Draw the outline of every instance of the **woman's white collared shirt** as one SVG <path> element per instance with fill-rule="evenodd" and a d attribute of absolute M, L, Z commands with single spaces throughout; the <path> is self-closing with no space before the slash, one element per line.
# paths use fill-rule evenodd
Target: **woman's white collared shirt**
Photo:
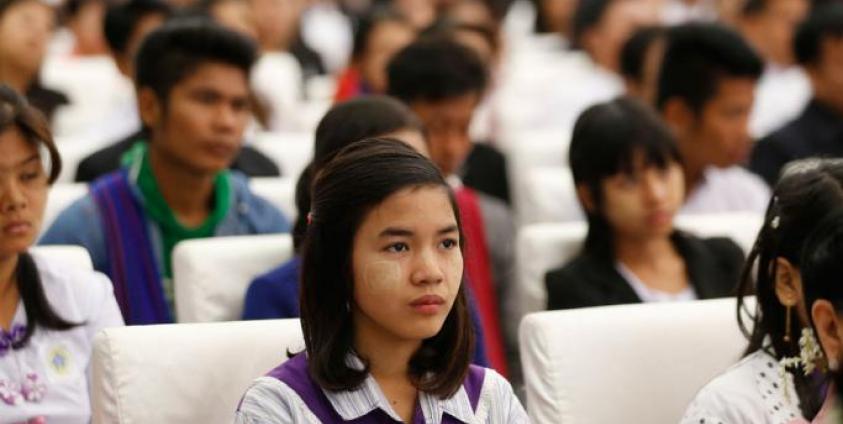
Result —
<path fill-rule="evenodd" d="M 46 330 L 38 326 L 29 342 L 23 348 L 15 350 L 8 349 L 0 358 L 0 395 L 5 395 L 6 399 L 21 392 L 22 383 L 26 383 L 26 387 L 36 388 L 41 396 L 30 395 L 31 401 L 18 395 L 14 405 L 10 405 L 0 397 L 0 423 L 43 422 L 53 424 L 90 423 L 91 413 L 89 392 L 90 366 L 93 338 L 98 331 L 104 328 L 123 325 L 123 320 L 115 299 L 111 282 L 107 277 L 99 273 L 69 266 L 63 263 L 53 263 L 36 253 L 32 253 L 46 297 L 54 311 L 64 319 L 81 325 L 66 331 Z M 18 305 L 12 323 L 12 328 L 27 326 L 26 312 L 21 300 Z"/>

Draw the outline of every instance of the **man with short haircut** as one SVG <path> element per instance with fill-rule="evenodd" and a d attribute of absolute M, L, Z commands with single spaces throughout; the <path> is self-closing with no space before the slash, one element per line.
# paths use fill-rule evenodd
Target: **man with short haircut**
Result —
<path fill-rule="evenodd" d="M 792 49 L 794 34 L 798 25 L 805 17 L 809 9 L 810 0 L 746 0 L 740 9 L 736 19 L 736 28 L 754 48 L 765 62 L 765 68 L 756 90 L 756 100 L 750 120 L 750 134 L 756 139 L 767 135 L 798 115 L 810 99 L 810 83 L 803 70 L 796 66 Z"/>
<path fill-rule="evenodd" d="M 686 189 L 686 202 L 680 213 L 765 212 L 769 198 L 769 189 L 763 181 L 741 167 L 748 157 L 751 141 L 748 131 L 748 122 L 754 99 L 754 92 L 763 64 L 755 52 L 736 32 L 718 24 L 692 23 L 670 29 L 660 74 L 656 99 L 657 109 L 674 132 L 683 161 Z"/>
<path fill-rule="evenodd" d="M 489 358 L 495 368 L 505 373 L 506 367 L 500 311 L 509 309 L 511 300 L 506 298 L 513 267 L 513 252 L 511 246 L 514 235 L 511 216 L 504 202 L 509 199 L 508 182 L 504 157 L 490 146 L 473 143 L 469 135 L 469 127 L 475 111 L 481 101 L 488 77 L 485 65 L 476 53 L 447 35 L 435 34 L 419 38 L 394 56 L 387 67 L 388 84 L 387 93 L 403 101 L 419 116 L 427 133 L 430 156 L 456 188 L 456 193 L 470 245 L 466 259 L 467 266 L 482 270 L 474 275 L 484 275 L 489 278 L 471 280 L 483 324 Z"/>
<path fill-rule="evenodd" d="M 837 2 L 818 7 L 798 29 L 794 42 L 794 49 L 798 63 L 806 70 L 813 89 L 813 97 L 798 117 L 756 144 L 752 154 L 750 169 L 762 177 L 771 185 L 775 184 L 784 165 L 791 161 L 812 156 L 833 157 L 843 157 L 843 5 Z"/>
<path fill-rule="evenodd" d="M 136 88 L 128 87 L 119 104 L 115 105 L 110 115 L 88 133 L 85 138 L 107 141 L 108 145 L 83 159 L 77 167 L 75 178 L 76 182 L 90 182 L 101 176 L 118 169 L 121 164 L 121 159 L 137 142 L 150 139 L 138 115 L 137 99 L 134 92 Z M 172 11 L 169 5 L 161 0 L 130 0 L 125 3 L 118 3 L 110 5 L 107 10 L 104 22 L 104 31 L 112 57 L 118 69 L 125 76 L 128 86 L 135 78 L 135 63 L 134 59 L 139 47 L 147 34 L 161 26 L 170 16 Z M 255 149 L 244 145 L 230 167 L 251 176 L 278 176 L 280 172 L 276 164 Z"/>
<path fill-rule="evenodd" d="M 42 244 L 76 244 L 87 248 L 96 269 L 107 274 L 115 284 L 115 293 L 127 324 L 147 324 L 174 321 L 171 252 L 178 242 L 197 238 L 282 232 L 288 229 L 288 223 L 277 209 L 251 192 L 244 176 L 226 170 L 239 152 L 244 129 L 250 118 L 248 75 L 256 55 L 255 46 L 241 35 L 202 19 L 164 25 L 149 35 L 138 51 L 135 71 L 140 115 L 149 136 L 149 141 L 135 143 L 123 158 L 123 168 L 93 182 L 90 193 L 63 211 L 42 239 Z"/>

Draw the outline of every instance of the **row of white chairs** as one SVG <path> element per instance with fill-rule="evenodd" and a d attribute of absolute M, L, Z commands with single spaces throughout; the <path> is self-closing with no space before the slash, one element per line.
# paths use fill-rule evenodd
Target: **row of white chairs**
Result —
<path fill-rule="evenodd" d="M 94 422 L 123 423 L 146 422 L 228 422 L 249 382 L 283 360 L 287 353 L 303 349 L 298 320 L 206 323 L 239 319 L 245 289 L 253 277 L 284 261 L 293 254 L 289 235 L 270 235 L 194 240 L 178 245 L 173 255 L 178 321 L 202 323 L 108 329 L 96 339 L 92 368 L 93 378 Z M 528 314 L 521 324 L 520 342 L 531 420 L 538 423 L 675 422 L 697 388 L 737 359 L 743 342 L 735 324 L 735 304 L 733 299 L 664 305 L 633 305 Z M 564 224 L 535 226 L 518 240 L 519 252 L 527 246 L 534 254 L 528 267 L 519 262 L 522 279 L 526 268 L 534 267 L 533 275 L 542 276 L 551 259 L 563 262 L 575 249 L 585 231 Z M 745 250 L 751 244 L 753 216 L 696 218 L 686 224 L 707 235 L 732 235 Z M 83 248 L 68 246 L 36 247 L 74 266 L 91 267 L 90 259 Z M 531 284 L 543 288 L 543 278 Z M 659 407 L 652 407 L 651 399 L 659 399 Z M 532 282 L 521 280 L 519 287 Z"/>

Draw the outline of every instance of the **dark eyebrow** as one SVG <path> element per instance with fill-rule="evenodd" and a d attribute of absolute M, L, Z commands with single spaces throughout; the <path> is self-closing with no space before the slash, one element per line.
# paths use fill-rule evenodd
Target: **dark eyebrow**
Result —
<path fill-rule="evenodd" d="M 443 235 L 441 234 L 446 234 L 454 232 L 458 232 L 458 227 L 455 225 L 450 225 L 448 226 L 443 228 L 439 230 L 438 234 Z"/>
<path fill-rule="evenodd" d="M 379 237 L 412 237 L 414 234 L 414 232 L 408 229 L 402 228 L 388 227 L 379 234 Z M 456 232 L 458 231 L 458 227 L 455 225 L 449 225 L 439 230 L 437 234 L 441 235 Z"/>
<path fill-rule="evenodd" d="M 30 157 L 26 159 L 19 162 L 17 166 L 23 166 L 28 164 L 32 162 L 40 160 L 40 155 L 36 153 L 37 154 L 34 154 Z"/>

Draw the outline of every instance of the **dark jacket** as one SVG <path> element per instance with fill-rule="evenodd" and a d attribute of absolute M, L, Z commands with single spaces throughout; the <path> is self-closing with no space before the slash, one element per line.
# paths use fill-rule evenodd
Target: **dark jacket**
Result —
<path fill-rule="evenodd" d="M 510 198 L 506 161 L 504 157 L 498 150 L 491 146 L 477 143 L 472 149 L 459 172 L 463 184 L 475 190 L 497 198 L 509 206 Z"/>
<path fill-rule="evenodd" d="M 794 160 L 811 157 L 843 157 L 843 115 L 820 103 L 816 100 L 812 100 L 806 107 L 801 115 L 778 130 L 756 143 L 752 153 L 749 167 L 755 173 L 759 175 L 771 186 L 775 184 L 783 167 L 789 162 Z"/>
<path fill-rule="evenodd" d="M 595 257 L 588 254 L 581 254 L 561 268 L 546 273 L 545 281 L 547 289 L 549 310 L 634 303 L 640 303 L 641 300 L 626 280 L 620 275 L 612 261 Z M 672 239 L 679 253 L 685 260 L 690 282 L 700 300 L 734 295 L 740 276 L 744 261 L 744 253 L 732 240 L 725 238 L 700 239 L 684 233 L 677 232 Z"/>
<path fill-rule="evenodd" d="M 101 176 L 117 170 L 121 165 L 122 156 L 139 140 L 147 138 L 143 131 L 139 131 L 114 144 L 108 146 L 95 152 L 84 159 L 78 165 L 75 178 L 76 182 L 90 182 Z M 230 168 L 241 172 L 250 177 L 273 177 L 281 175 L 278 166 L 271 160 L 250 146 L 243 146 Z"/>

